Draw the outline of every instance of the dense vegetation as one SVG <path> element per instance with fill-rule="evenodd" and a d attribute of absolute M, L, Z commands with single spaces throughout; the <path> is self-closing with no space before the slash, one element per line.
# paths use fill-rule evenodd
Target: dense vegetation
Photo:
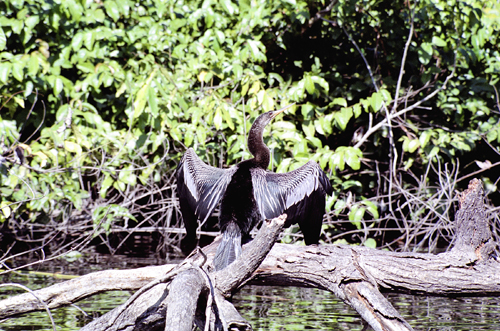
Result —
<path fill-rule="evenodd" d="M 180 222 L 173 177 L 177 163 L 187 147 L 193 147 L 206 163 L 223 167 L 250 157 L 244 138 L 252 122 L 260 113 L 292 103 L 296 105 L 273 123 L 266 143 L 273 149 L 272 169 L 279 172 L 291 170 L 314 158 L 329 174 L 336 194 L 328 200 L 328 219 L 322 240 L 329 243 L 340 240 L 399 249 L 429 249 L 447 245 L 450 236 L 456 190 L 463 190 L 472 176 L 482 178 L 493 205 L 500 205 L 497 183 L 500 160 L 500 104 L 498 92 L 500 73 L 500 6 L 497 1 L 452 0 L 394 1 L 381 0 L 285 1 L 252 0 L 248 1 L 92 0 L 6 0 L 0 4 L 0 216 L 3 253 L 25 250 L 21 242 L 29 242 L 32 247 L 45 247 L 51 255 L 82 249 L 90 242 L 103 243 L 114 253 L 134 231 L 153 232 L 154 245 L 169 249 L 178 245 Z M 289 229 L 283 241 L 296 241 L 295 229 Z"/>

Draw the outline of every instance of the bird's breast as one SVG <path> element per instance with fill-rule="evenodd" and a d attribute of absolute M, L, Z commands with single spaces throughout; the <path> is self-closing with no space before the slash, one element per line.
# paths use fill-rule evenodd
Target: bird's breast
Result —
<path fill-rule="evenodd" d="M 239 226 L 243 233 L 247 234 L 254 227 L 261 217 L 254 197 L 252 180 L 250 168 L 242 165 L 233 175 L 230 182 L 227 187 L 221 202 L 219 221 L 219 225 L 222 229 L 230 222 L 236 222 Z"/>

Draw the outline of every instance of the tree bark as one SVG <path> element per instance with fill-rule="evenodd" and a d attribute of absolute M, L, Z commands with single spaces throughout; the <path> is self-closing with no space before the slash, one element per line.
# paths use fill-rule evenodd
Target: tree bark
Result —
<path fill-rule="evenodd" d="M 63 282 L 49 287 L 34 291 L 37 296 L 47 304 L 49 308 L 55 308 L 68 305 L 93 295 L 103 292 L 117 290 L 135 290 L 143 286 L 151 281 L 164 275 L 172 270 L 177 265 L 169 264 L 161 266 L 153 266 L 142 268 L 127 270 L 108 270 L 96 272 Z M 29 293 L 25 293 L 0 301 L 0 319 L 20 314 L 34 311 L 43 310 L 43 304 Z"/>
<path fill-rule="evenodd" d="M 189 330 L 194 323 L 201 329 L 220 330 L 224 329 L 251 330 L 251 326 L 238 313 L 232 304 L 226 300 L 236 291 L 247 284 L 314 287 L 330 291 L 356 310 L 374 330 L 413 330 L 380 291 L 394 291 L 417 294 L 446 295 L 476 295 L 491 296 L 500 294 L 500 263 L 495 254 L 497 245 L 492 239 L 483 202 L 483 189 L 480 181 L 472 180 L 467 191 L 460 196 L 460 208 L 456 216 L 456 235 L 453 248 L 448 252 L 436 255 L 419 253 L 401 253 L 382 251 L 361 246 L 335 245 L 322 245 L 302 246 L 279 244 L 273 245 L 282 226 L 283 218 L 263 226 L 255 239 L 244 247 L 242 256 L 227 268 L 218 272 L 213 271 L 211 264 L 218 240 L 176 266 L 149 267 L 132 270 L 98 272 L 36 291 L 36 295 L 46 301 L 51 308 L 67 304 L 104 290 L 133 289 L 150 284 L 137 293 L 137 297 L 87 325 L 83 330 Z M 42 310 L 43 306 L 29 293 L 0 301 L 0 318 L 36 310 Z"/>

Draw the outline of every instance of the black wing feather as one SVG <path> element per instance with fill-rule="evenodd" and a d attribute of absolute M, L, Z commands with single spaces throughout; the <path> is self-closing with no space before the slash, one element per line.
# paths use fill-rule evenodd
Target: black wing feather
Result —
<path fill-rule="evenodd" d="M 326 175 L 317 163 L 310 161 L 303 166 L 290 172 L 281 174 L 271 172 L 256 168 L 252 170 L 252 179 L 254 190 L 254 195 L 263 218 L 270 219 L 285 213 L 287 214 L 287 220 L 286 225 L 298 223 L 303 233 L 306 244 L 312 244 L 318 242 L 321 230 L 322 220 L 325 209 L 325 195 L 333 192 L 332 187 Z"/>
<path fill-rule="evenodd" d="M 199 220 L 203 223 L 208 218 L 223 196 L 234 172 L 237 168 L 222 169 L 213 167 L 206 164 L 198 157 L 192 148 L 189 148 L 181 160 L 177 168 L 177 188 L 183 220 L 186 228 L 188 241 L 192 241 L 196 239 L 196 230 Z M 182 251 L 189 251 L 195 247 L 187 247 Z"/>

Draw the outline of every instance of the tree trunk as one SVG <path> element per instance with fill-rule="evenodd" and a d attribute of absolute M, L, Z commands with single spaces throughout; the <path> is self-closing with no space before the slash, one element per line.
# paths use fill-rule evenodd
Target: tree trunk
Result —
<path fill-rule="evenodd" d="M 356 310 L 374 330 L 412 330 L 411 326 L 404 320 L 380 291 L 402 291 L 417 294 L 446 295 L 500 295 L 500 263 L 495 256 L 496 246 L 492 239 L 483 202 L 483 189 L 480 181 L 472 180 L 468 189 L 460 196 L 460 208 L 456 216 L 456 235 L 453 248 L 448 252 L 436 255 L 419 253 L 398 253 L 378 250 L 360 246 L 336 245 L 322 245 L 302 246 L 279 244 L 273 245 L 283 225 L 285 217 L 281 217 L 263 225 L 255 239 L 244 247 L 242 257 L 226 268 L 217 272 L 213 271 L 212 259 L 220 239 L 189 257 L 182 264 L 143 268 L 132 270 L 98 272 L 33 292 L 39 299 L 45 301 L 50 308 L 66 305 L 96 293 L 108 290 L 141 288 L 123 305 L 88 324 L 81 330 L 191 330 L 194 323 L 202 330 L 251 330 L 251 325 L 241 317 L 231 303 L 226 300 L 241 287 L 247 284 L 314 287 L 330 291 Z M 0 301 L 0 319 L 22 313 L 44 309 L 44 305 L 31 294 L 27 293 Z"/>

